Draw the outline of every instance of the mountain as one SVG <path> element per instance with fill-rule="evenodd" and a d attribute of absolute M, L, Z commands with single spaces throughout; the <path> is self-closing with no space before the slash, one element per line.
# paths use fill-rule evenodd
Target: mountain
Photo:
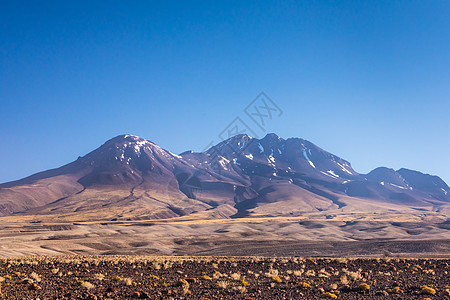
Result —
<path fill-rule="evenodd" d="M 358 174 L 349 162 L 328 152 L 308 141 L 298 138 L 283 139 L 275 134 L 267 134 L 262 140 L 241 134 L 221 142 L 202 153 L 189 151 L 176 155 L 147 140 L 131 135 L 120 135 L 108 141 L 97 149 L 62 167 L 38 173 L 23 179 L 0 185 L 0 215 L 57 217 L 61 219 L 75 221 L 98 220 L 152 220 L 183 217 L 207 219 L 253 217 L 297 216 L 310 212 L 332 213 L 358 211 L 377 212 L 408 209 L 436 211 L 450 203 L 449 187 L 441 178 L 406 169 L 395 170 L 381 167 L 367 174 Z"/>

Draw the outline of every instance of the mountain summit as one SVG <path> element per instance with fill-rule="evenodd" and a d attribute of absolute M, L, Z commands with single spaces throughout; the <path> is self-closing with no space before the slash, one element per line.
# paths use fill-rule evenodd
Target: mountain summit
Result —
<path fill-rule="evenodd" d="M 350 162 L 328 152 L 306 140 L 298 138 L 284 139 L 271 132 L 260 140 L 246 135 L 237 135 L 221 142 L 202 153 L 189 151 L 176 155 L 149 141 L 133 135 L 121 135 L 109 140 L 97 149 L 71 163 L 56 169 L 41 172 L 20 180 L 0 185 L 0 215 L 20 214 L 73 216 L 82 211 L 92 219 L 159 219 L 201 214 L 205 218 L 233 218 L 259 216 L 299 216 L 306 212 L 334 212 L 355 207 L 360 203 L 370 203 L 370 209 L 384 208 L 386 204 L 422 210 L 434 210 L 450 202 L 449 187 L 443 180 L 437 177 L 406 169 L 396 170 L 380 167 L 367 174 L 359 174 L 352 167 Z"/>

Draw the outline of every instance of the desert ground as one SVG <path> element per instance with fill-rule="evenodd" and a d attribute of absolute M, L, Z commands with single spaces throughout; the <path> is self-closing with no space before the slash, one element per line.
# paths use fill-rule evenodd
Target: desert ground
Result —
<path fill-rule="evenodd" d="M 0 260 L 0 282 L 2 299 L 250 299 L 444 299 L 449 298 L 450 266 L 450 259 L 401 259 L 388 257 L 368 259 L 364 258 L 311 258 L 289 257 L 278 258 L 262 257 L 181 257 L 133 256 L 69 256 L 49 257 L 31 257 L 5 258 Z"/>
<path fill-rule="evenodd" d="M 98 221 L 89 214 L 78 213 L 62 215 L 30 215 L 18 214 L 0 218 L 0 285 L 3 299 L 251 299 L 438 299 L 448 299 L 450 280 L 450 224 L 441 212 L 406 211 L 402 213 L 397 210 L 369 213 L 355 209 L 334 214 L 329 211 L 306 213 L 300 216 L 256 216 L 245 218 L 207 218 L 203 213 L 174 218 L 151 220 L 132 219 L 126 214 L 117 217 L 116 211 Z"/>
<path fill-rule="evenodd" d="M 380 214 L 352 213 L 334 216 L 318 213 L 306 214 L 300 217 L 260 217 L 229 219 L 198 219 L 194 217 L 188 217 L 154 220 L 139 220 L 81 221 L 25 215 L 4 217 L 0 218 L 0 257 L 39 255 L 111 255 L 124 254 L 147 255 L 209 255 L 242 256 L 254 255 L 269 256 L 299 256 L 336 257 L 343 256 L 378 257 L 387 252 L 399 257 L 450 257 L 450 224 L 444 219 L 429 215 L 404 213 Z"/>

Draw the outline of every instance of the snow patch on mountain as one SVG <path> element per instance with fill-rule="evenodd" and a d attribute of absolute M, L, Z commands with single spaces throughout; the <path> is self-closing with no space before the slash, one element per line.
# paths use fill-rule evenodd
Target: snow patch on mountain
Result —
<path fill-rule="evenodd" d="M 263 153 L 264 151 L 264 147 L 260 144 L 262 143 L 258 143 L 258 148 L 260 149 L 260 153 Z"/>
<path fill-rule="evenodd" d="M 320 171 L 321 173 L 325 175 L 335 179 L 340 177 L 334 173 L 334 172 L 330 170 L 326 172 L 322 171 Z"/>
<path fill-rule="evenodd" d="M 319 171 L 323 174 L 336 179 L 337 178 L 339 178 L 339 175 L 338 175 L 333 172 L 335 171 L 329 170 L 325 172 L 321 171 Z"/>
<path fill-rule="evenodd" d="M 353 173 L 346 168 L 347 167 L 342 164 L 338 162 L 337 163 L 337 164 L 341 169 L 343 171 L 349 174 L 349 175 L 353 175 Z"/>
<path fill-rule="evenodd" d="M 390 185 L 397 188 L 406 190 L 407 188 L 401 186 L 391 183 L 389 183 Z"/>
<path fill-rule="evenodd" d="M 168 152 L 173 156 L 177 158 L 182 159 L 183 159 L 183 157 L 179 155 L 177 155 L 171 152 Z"/>
<path fill-rule="evenodd" d="M 219 163 L 224 170 L 228 170 L 227 166 L 230 162 L 230 161 L 222 156 L 219 156 Z"/>
<path fill-rule="evenodd" d="M 306 149 L 303 149 L 303 155 L 304 157 L 313 168 L 317 168 L 316 167 L 312 161 L 310 159 L 307 153 Z M 309 151 L 310 153 L 311 155 L 311 151 Z"/>

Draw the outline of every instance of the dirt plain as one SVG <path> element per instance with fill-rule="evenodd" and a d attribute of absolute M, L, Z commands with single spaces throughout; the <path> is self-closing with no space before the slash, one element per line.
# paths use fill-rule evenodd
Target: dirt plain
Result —
<path fill-rule="evenodd" d="M 273 217 L 201 220 L 195 219 L 173 219 L 148 221 L 144 220 L 132 221 L 119 220 L 103 221 L 68 221 L 58 222 L 57 218 L 43 220 L 14 216 L 0 218 L 0 257 L 40 255 L 118 255 L 122 254 L 145 255 L 169 255 L 270 256 L 295 256 L 340 257 L 345 256 L 378 257 L 389 251 L 395 257 L 450 257 L 450 229 L 448 221 L 421 219 L 415 216 L 390 215 L 377 219 L 370 218 L 366 215 L 341 216 L 331 219 L 318 215 L 309 215 L 302 217 Z"/>

